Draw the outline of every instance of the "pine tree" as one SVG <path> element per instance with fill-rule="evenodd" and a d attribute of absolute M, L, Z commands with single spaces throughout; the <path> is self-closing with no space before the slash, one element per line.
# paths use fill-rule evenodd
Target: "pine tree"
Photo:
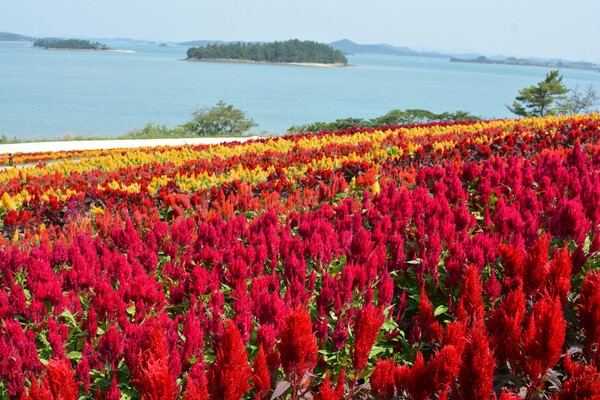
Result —
<path fill-rule="evenodd" d="M 563 77 L 559 75 L 559 70 L 553 70 L 546 75 L 545 79 L 537 84 L 520 90 L 518 95 L 513 103 L 512 107 L 506 106 L 514 114 L 525 117 L 537 116 L 542 117 L 546 115 L 555 115 L 561 108 L 551 108 L 552 104 L 557 100 L 564 100 L 566 93 L 570 91 L 562 82 Z"/>

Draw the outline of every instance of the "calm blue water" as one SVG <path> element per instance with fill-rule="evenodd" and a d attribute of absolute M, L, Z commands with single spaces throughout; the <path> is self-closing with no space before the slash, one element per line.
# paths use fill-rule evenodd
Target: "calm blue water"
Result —
<path fill-rule="evenodd" d="M 198 108 L 214 106 L 220 99 L 242 110 L 259 125 L 254 132 L 283 134 L 290 126 L 349 117 L 370 118 L 382 115 L 393 109 L 421 108 L 437 112 L 462 110 L 487 118 L 513 117 L 504 105 L 512 103 L 519 89 L 535 84 L 545 77 L 548 68 L 451 63 L 446 59 L 363 55 L 348 57 L 353 67 L 333 68 L 251 64 L 184 62 L 187 47 L 165 47 L 113 42 L 105 42 L 112 48 L 134 50 L 136 53 L 107 53 L 39 50 L 26 43 L 0 42 L 0 135 L 25 139 L 46 138 L 60 138 L 67 134 L 89 136 L 118 136 L 152 122 L 173 127 L 189 120 L 191 112 Z M 562 69 L 563 81 L 568 87 L 584 89 L 591 83 L 600 91 L 600 73 L 596 72 Z"/>

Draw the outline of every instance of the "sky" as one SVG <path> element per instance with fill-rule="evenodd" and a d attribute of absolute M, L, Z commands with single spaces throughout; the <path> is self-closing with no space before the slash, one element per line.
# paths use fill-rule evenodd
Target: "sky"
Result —
<path fill-rule="evenodd" d="M 397 46 L 405 46 L 418 51 L 433 50 L 456 53 L 469 52 L 492 56 L 498 55 L 520 57 L 561 58 L 568 60 L 600 63 L 600 0 L 449 0 L 209 0 L 0 0 L 0 31 L 16 33 L 38 37 L 49 36 L 79 38 L 126 38 L 172 42 L 196 40 L 251 41 L 281 41 L 291 39 L 310 40 L 325 43 L 346 39 L 362 44 L 386 43 Z"/>

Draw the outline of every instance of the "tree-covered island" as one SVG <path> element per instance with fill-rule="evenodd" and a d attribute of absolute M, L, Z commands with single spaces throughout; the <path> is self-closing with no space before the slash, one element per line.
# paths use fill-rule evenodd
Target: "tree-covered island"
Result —
<path fill-rule="evenodd" d="M 106 51 L 111 49 L 104 44 L 97 42 L 91 42 L 86 40 L 78 39 L 39 39 L 34 41 L 33 45 L 37 47 L 41 47 L 45 49 L 55 49 L 78 50 Z"/>
<path fill-rule="evenodd" d="M 348 65 L 348 61 L 342 52 L 334 49 L 330 45 L 309 41 L 302 41 L 296 39 L 283 42 L 263 43 L 247 43 L 209 44 L 205 46 L 188 48 L 186 60 L 195 61 L 238 61 L 271 63 L 302 64 Z"/>

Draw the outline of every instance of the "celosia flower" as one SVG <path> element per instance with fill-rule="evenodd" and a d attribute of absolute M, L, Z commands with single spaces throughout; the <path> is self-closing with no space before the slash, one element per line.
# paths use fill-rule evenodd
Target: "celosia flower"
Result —
<path fill-rule="evenodd" d="M 75 380 L 75 373 L 72 369 L 71 363 L 66 360 L 50 360 L 46 367 L 47 371 L 48 385 L 55 399 L 73 400 L 77 400 L 79 396 L 79 384 Z"/>
<path fill-rule="evenodd" d="M 396 366 L 393 360 L 379 359 L 376 364 L 370 378 L 371 394 L 377 399 L 393 399 L 395 395 L 395 376 Z"/>
<path fill-rule="evenodd" d="M 345 323 L 345 318 L 341 315 L 336 325 L 333 333 L 331 337 L 335 349 L 338 351 L 345 347 L 346 341 L 348 337 L 348 329 Z"/>
<path fill-rule="evenodd" d="M 24 394 L 22 398 L 24 400 L 46 400 L 53 399 L 53 395 L 49 388 L 47 384 L 47 380 L 44 380 L 41 386 L 38 383 L 37 379 L 34 379 L 29 389 L 29 394 Z"/>
<path fill-rule="evenodd" d="M 208 370 L 208 390 L 211 399 L 220 400 L 239 400 L 250 388 L 249 382 L 252 372 L 251 368 L 248 364 L 248 360 L 247 355 L 240 332 L 232 320 L 225 321 L 225 328 L 220 338 L 215 352 L 216 358 L 210 366 Z"/>
<path fill-rule="evenodd" d="M 87 317 L 82 329 L 86 330 L 91 338 L 95 338 L 97 333 L 98 325 L 97 319 L 96 312 L 94 308 L 90 308 L 88 312 L 87 313 Z"/>
<path fill-rule="evenodd" d="M 482 284 L 479 272 L 475 266 L 471 265 L 466 267 L 463 274 L 463 280 L 461 286 L 461 295 L 460 300 L 468 316 L 473 320 L 483 320 L 485 309 L 485 305 L 482 298 Z"/>
<path fill-rule="evenodd" d="M 30 330 L 24 331 L 20 324 L 12 319 L 3 320 L 0 326 L 0 378 L 5 382 L 10 396 L 19 397 L 24 391 L 25 377 L 32 372 L 37 372 L 42 370 L 42 365 L 39 360 L 35 343 L 35 334 Z"/>
<path fill-rule="evenodd" d="M 247 292 L 247 286 L 245 280 L 237 283 L 235 288 L 230 295 L 233 297 L 232 306 L 236 314 L 235 317 L 235 322 L 241 332 L 244 343 L 248 343 L 252 329 L 253 318 L 252 311 L 252 302 L 250 297 Z"/>
<path fill-rule="evenodd" d="M 525 254 L 522 250 L 511 247 L 509 245 L 499 245 L 499 250 L 503 259 L 502 264 L 504 268 L 506 278 L 504 284 L 505 288 L 511 289 L 517 286 L 523 279 L 525 258 Z M 508 285 L 506 284 L 511 282 L 515 282 L 515 284 Z"/>
<path fill-rule="evenodd" d="M 197 386 L 193 379 L 188 379 L 186 387 L 186 391 L 183 396 L 183 400 L 210 400 L 207 387 L 205 382 Z"/>
<path fill-rule="evenodd" d="M 193 365 L 190 371 L 187 375 L 186 384 L 186 388 L 185 392 L 183 396 L 183 400 L 209 400 L 208 386 L 204 363 L 198 362 Z"/>
<path fill-rule="evenodd" d="M 567 350 L 563 363 L 566 371 L 569 376 L 567 380 L 563 382 L 562 389 L 552 397 L 553 400 L 588 399 L 600 398 L 600 374 L 594 364 L 586 365 L 574 362 L 570 357 Z"/>
<path fill-rule="evenodd" d="M 382 308 L 377 308 L 369 303 L 361 308 L 356 315 L 354 325 L 354 345 L 352 353 L 352 364 L 354 369 L 355 377 L 367 366 L 369 355 L 381 327 L 384 321 L 384 317 Z"/>
<path fill-rule="evenodd" d="M 397 233 L 395 233 L 390 236 L 388 245 L 389 245 L 390 258 L 389 263 L 390 269 L 393 271 L 406 271 L 406 258 L 404 250 L 404 240 L 403 236 Z"/>
<path fill-rule="evenodd" d="M 572 265 L 567 246 L 565 245 L 561 250 L 555 249 L 552 260 L 550 264 L 550 270 L 547 277 L 546 290 L 550 296 L 560 299 L 563 308 L 566 306 L 569 292 L 571 288 L 571 277 Z"/>
<path fill-rule="evenodd" d="M 114 373 L 108 390 L 105 395 L 104 400 L 120 400 L 122 394 L 118 386 L 116 375 Z"/>
<path fill-rule="evenodd" d="M 318 341 L 319 348 L 329 336 L 329 321 L 325 314 L 321 313 L 313 322 L 313 331 Z"/>
<path fill-rule="evenodd" d="M 138 359 L 138 365 L 135 371 L 135 375 L 132 379 L 132 384 L 140 391 L 142 400 L 148 400 L 171 399 L 175 398 L 175 382 L 169 368 L 169 357 L 165 344 L 164 333 L 162 325 L 158 320 L 156 320 L 151 331 L 147 347 Z"/>
<path fill-rule="evenodd" d="M 81 360 L 77 364 L 75 370 L 80 381 L 83 385 L 86 393 L 89 393 L 90 387 L 90 366 L 87 355 L 83 354 Z"/>
<path fill-rule="evenodd" d="M 451 345 L 457 349 L 458 353 L 462 353 L 463 348 L 466 344 L 467 324 L 465 320 L 459 320 L 449 323 L 446 327 L 442 344 L 445 346 Z"/>
<path fill-rule="evenodd" d="M 98 342 L 98 353 L 101 358 L 113 368 L 115 368 L 122 357 L 124 348 L 124 339 L 122 334 L 116 329 L 115 325 L 111 325 L 108 329 L 105 334 L 101 336 Z"/>
<path fill-rule="evenodd" d="M 65 342 L 69 335 L 69 330 L 65 324 L 57 324 L 54 318 L 48 318 L 48 341 L 52 347 L 52 352 L 55 358 L 62 358 L 66 359 L 67 357 L 65 353 Z"/>
<path fill-rule="evenodd" d="M 600 272 L 595 271 L 593 272 L 588 272 L 583 281 L 579 303 L 579 317 L 581 325 L 584 328 L 586 336 L 585 341 L 586 348 L 589 352 L 594 345 L 600 344 Z"/>
<path fill-rule="evenodd" d="M 495 360 L 492 352 L 489 347 L 489 342 L 483 321 L 474 321 L 472 327 L 469 332 L 469 337 L 462 354 L 462 359 L 458 376 L 459 391 L 462 397 L 466 399 L 489 399 L 493 391 L 493 381 L 495 364 Z"/>
<path fill-rule="evenodd" d="M 75 374 L 69 361 L 62 359 L 51 359 L 46 367 L 46 375 L 43 376 L 41 386 L 39 386 L 37 380 L 34 379 L 28 395 L 23 396 L 25 400 L 77 400 L 79 397 L 79 384 L 75 380 Z"/>
<path fill-rule="evenodd" d="M 418 309 L 418 315 L 416 316 L 419 326 L 422 330 L 423 334 L 427 337 L 430 342 L 437 342 L 441 339 L 443 332 L 443 328 L 435 317 L 433 306 L 426 293 L 424 287 L 421 287 L 421 292 L 420 301 Z"/>
<path fill-rule="evenodd" d="M 400 365 L 396 368 L 394 379 L 396 391 L 399 395 L 403 395 L 407 391 L 411 384 L 411 368 L 407 365 Z M 417 357 L 419 356 L 420 352 L 417 352 Z"/>
<path fill-rule="evenodd" d="M 426 365 L 422 352 L 418 351 L 412 367 L 401 366 L 396 370 L 395 383 L 399 396 L 406 390 L 412 398 L 425 400 L 431 398 L 437 392 L 444 393 L 444 390 L 450 387 L 454 387 L 461 367 L 461 356 L 456 347 L 452 345 L 447 345 L 433 355 Z"/>
<path fill-rule="evenodd" d="M 501 292 L 501 286 L 499 281 L 497 280 L 496 273 L 493 269 L 490 276 L 486 281 L 483 286 L 485 296 L 489 299 L 491 303 L 495 303 L 496 299 L 500 296 Z"/>
<path fill-rule="evenodd" d="M 181 353 L 182 357 L 182 362 L 185 364 L 189 363 L 191 357 L 197 355 L 204 350 L 203 330 L 201 314 L 197 312 L 196 297 L 190 297 L 190 305 L 187 313 L 185 317 L 182 333 L 185 339 Z"/>
<path fill-rule="evenodd" d="M 532 295 L 537 293 L 543 289 L 543 285 L 548 275 L 550 267 L 548 258 L 549 244 L 549 239 L 548 235 L 541 235 L 535 243 L 533 247 L 529 250 L 525 259 L 523 273 L 524 290 L 527 295 Z"/>
<path fill-rule="evenodd" d="M 325 377 L 323 383 L 319 387 L 319 393 L 314 393 L 313 396 L 315 400 L 340 400 L 344 399 L 345 381 L 345 368 L 338 377 L 335 389 L 331 387 L 330 374 L 328 370 Z"/>
<path fill-rule="evenodd" d="M 392 302 L 393 297 L 394 293 L 394 281 L 386 270 L 380 275 L 379 290 L 378 297 L 377 301 L 379 306 L 388 307 Z"/>
<path fill-rule="evenodd" d="M 498 360 L 507 360 L 513 363 L 520 357 L 520 346 L 523 327 L 522 328 L 526 310 L 526 304 L 525 295 L 520 286 L 517 289 L 510 291 L 499 303 L 488 321 L 487 327 L 490 334 L 491 342 L 495 354 Z"/>
<path fill-rule="evenodd" d="M 544 296 L 533 307 L 527 320 L 523 334 L 523 368 L 531 380 L 535 381 L 550 368 L 554 366 L 559 360 L 561 355 L 566 333 L 566 322 L 564 318 L 563 310 L 559 299 Z"/>
<path fill-rule="evenodd" d="M 585 215 L 585 211 L 581 201 L 568 199 L 564 197 L 559 200 L 549 225 L 553 236 L 564 238 L 569 238 L 574 240 L 576 244 L 580 245 L 584 243 L 586 237 L 590 231 L 591 225 Z"/>
<path fill-rule="evenodd" d="M 252 381 L 255 392 L 255 399 L 260 399 L 265 398 L 269 391 L 271 387 L 271 376 L 267 366 L 267 357 L 265 352 L 262 346 L 260 346 L 254 362 Z"/>
<path fill-rule="evenodd" d="M 262 325 L 257 328 L 257 345 L 262 346 L 267 356 L 267 364 L 270 371 L 276 370 L 281 365 L 279 354 L 274 347 L 276 347 L 277 335 L 276 330 L 273 325 L 268 324 Z"/>
<path fill-rule="evenodd" d="M 311 372 L 315 366 L 317 361 L 318 351 L 316 339 L 312 331 L 312 325 L 310 315 L 306 309 L 302 308 L 296 308 L 291 311 L 280 334 L 280 340 L 277 345 L 280 355 L 281 362 L 284 372 L 289 377 L 291 384 L 295 387 L 304 379 L 304 375 Z"/>
<path fill-rule="evenodd" d="M 436 352 L 430 360 L 427 368 L 432 379 L 431 385 L 437 390 L 442 390 L 446 388 L 454 386 L 455 381 L 458 376 L 461 365 L 461 354 L 458 348 L 452 345 L 446 345 Z"/>
<path fill-rule="evenodd" d="M 419 400 L 424 400 L 430 398 L 435 391 L 429 370 L 426 367 L 424 358 L 421 352 L 417 351 L 415 359 L 411 368 L 404 365 L 399 366 L 396 372 L 395 382 L 398 393 L 401 394 L 406 391 L 413 398 Z"/>

